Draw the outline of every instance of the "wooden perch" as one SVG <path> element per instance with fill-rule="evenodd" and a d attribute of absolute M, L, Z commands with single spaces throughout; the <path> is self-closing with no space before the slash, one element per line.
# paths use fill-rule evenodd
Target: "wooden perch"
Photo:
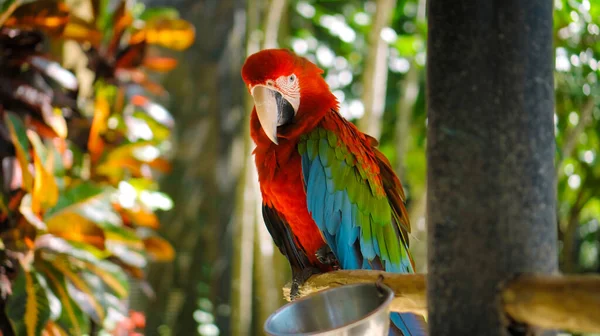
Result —
<path fill-rule="evenodd" d="M 502 293 L 504 307 L 509 316 L 518 321 L 548 329 L 561 329 L 580 332 L 600 332 L 600 276 L 556 276 L 529 275 L 519 277 L 507 285 Z"/>
<path fill-rule="evenodd" d="M 397 274 L 387 273 L 380 271 L 355 271 L 341 270 L 312 276 L 305 283 L 300 289 L 299 297 L 302 297 L 320 291 L 324 289 L 337 287 L 349 284 L 364 283 L 372 283 L 377 281 L 380 275 L 383 276 L 383 283 L 389 287 L 394 291 L 396 296 L 391 305 L 392 311 L 405 312 L 413 312 L 418 314 L 425 315 L 427 311 L 425 278 L 425 274 Z M 286 300 L 290 301 L 290 288 L 287 286 L 283 289 Z"/>
<path fill-rule="evenodd" d="M 537 275 L 523 275 L 510 282 L 502 289 L 501 298 L 505 311 L 513 320 L 526 324 L 547 329 L 558 329 L 582 332 L 600 332 L 600 276 L 559 276 Z M 384 283 L 394 291 L 396 296 L 391 305 L 391 310 L 397 312 L 410 312 L 425 315 L 427 310 L 426 286 L 425 275 L 421 274 L 395 274 L 378 271 L 359 270 L 361 271 L 336 271 L 312 276 L 300 289 L 300 298 L 328 288 L 338 287 L 348 284 L 377 282 L 381 274 Z M 285 286 L 284 295 L 289 302 L 289 286 Z"/>

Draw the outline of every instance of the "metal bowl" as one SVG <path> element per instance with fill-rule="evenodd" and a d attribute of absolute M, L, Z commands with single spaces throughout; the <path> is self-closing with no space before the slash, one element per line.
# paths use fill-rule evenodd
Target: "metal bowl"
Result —
<path fill-rule="evenodd" d="M 390 322 L 389 318 L 390 310 L 390 304 L 394 296 L 393 291 L 388 286 L 372 284 L 353 284 L 325 290 L 287 304 L 276 311 L 265 322 L 264 329 L 266 333 L 273 336 L 296 335 L 325 335 L 329 336 L 338 335 L 342 336 L 361 335 L 388 336 Z"/>

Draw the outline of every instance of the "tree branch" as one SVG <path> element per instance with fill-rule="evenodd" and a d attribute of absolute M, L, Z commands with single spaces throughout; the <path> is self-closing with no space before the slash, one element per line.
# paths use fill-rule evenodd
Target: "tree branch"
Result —
<path fill-rule="evenodd" d="M 508 283 L 501 291 L 500 297 L 505 311 L 509 317 L 518 322 L 547 329 L 558 329 L 582 332 L 600 332 L 600 320 L 597 315 L 600 310 L 600 276 L 521 275 Z M 379 276 L 383 276 L 383 283 L 388 286 L 394 291 L 396 296 L 391 305 L 391 310 L 397 312 L 411 312 L 425 315 L 427 308 L 426 287 L 425 274 L 396 274 L 370 270 L 350 271 L 345 270 L 326 273 L 313 276 L 300 288 L 300 297 L 306 296 L 328 288 L 333 288 L 349 284 L 378 282 Z M 289 300 L 289 285 L 283 289 L 285 300 Z"/>

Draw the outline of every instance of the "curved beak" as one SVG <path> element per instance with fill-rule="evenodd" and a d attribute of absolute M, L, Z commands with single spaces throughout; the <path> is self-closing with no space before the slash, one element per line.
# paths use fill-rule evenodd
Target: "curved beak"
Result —
<path fill-rule="evenodd" d="M 291 104 L 283 97 L 281 93 L 266 86 L 258 85 L 251 89 L 251 94 L 254 100 L 255 106 L 260 123 L 266 135 L 273 143 L 278 144 L 277 133 L 278 126 L 284 125 L 292 120 L 295 114 L 295 111 Z"/>

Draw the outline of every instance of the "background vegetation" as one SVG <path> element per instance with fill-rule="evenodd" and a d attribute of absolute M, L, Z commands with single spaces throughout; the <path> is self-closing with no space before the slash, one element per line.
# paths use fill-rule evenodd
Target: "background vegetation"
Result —
<path fill-rule="evenodd" d="M 158 190 L 157 177 L 171 169 L 164 155 L 172 146 L 169 139 L 173 124 L 172 116 L 162 107 L 146 97 L 146 93 L 163 94 L 163 88 L 148 79 L 147 71 L 168 71 L 176 65 L 176 60 L 151 55 L 150 45 L 182 50 L 193 42 L 194 28 L 173 10 L 146 10 L 143 5 L 121 1 L 92 1 L 71 6 L 63 2 L 46 0 L 2 2 L 3 13 L 0 17 L 0 142 L 2 166 L 2 188 L 0 196 L 0 335 L 76 335 L 105 333 L 126 334 L 145 324 L 143 315 L 129 310 L 129 286 L 143 283 L 147 261 L 170 261 L 174 255 L 173 246 L 154 232 L 160 223 L 155 212 L 173 207 L 170 198 Z M 69 64 L 69 58 L 84 64 L 69 71 L 61 63 Z"/>
<path fill-rule="evenodd" d="M 97 241 L 71 238 L 81 225 L 81 237 L 86 237 L 88 227 L 104 234 L 105 255 L 96 253 L 93 268 L 86 266 L 71 271 L 76 279 L 110 264 L 109 270 L 98 274 L 111 274 L 116 281 L 95 281 L 110 287 L 104 293 L 120 294 L 111 285 L 128 285 L 130 307 L 145 312 L 147 335 L 182 335 L 197 331 L 199 335 L 261 334 L 263 320 L 283 303 L 280 288 L 289 279 L 288 266 L 273 246 L 261 218 L 247 124 L 251 103 L 239 75 L 245 56 L 266 47 L 286 47 L 310 58 L 325 70 L 326 79 L 341 103 L 341 112 L 367 132 L 379 138 L 383 152 L 391 159 L 406 189 L 414 236 L 411 245 L 420 272 L 426 272 L 425 195 L 426 185 L 425 138 L 427 123 L 425 110 L 426 0 L 335 1 L 331 0 L 215 0 L 189 1 L 147 0 L 147 8 L 173 6 L 194 26 L 199 36 L 187 51 L 177 54 L 162 50 L 161 54 L 176 58 L 179 65 L 167 74 L 154 74 L 150 77 L 162 83 L 169 94 L 159 97 L 173 114 L 174 123 L 139 94 L 121 94 L 121 76 L 117 82 L 106 83 L 108 77 L 100 67 L 92 68 L 99 78 L 91 88 L 87 105 L 67 88 L 60 91 L 79 100 L 78 109 L 53 101 L 67 121 L 67 141 L 84 149 L 73 150 L 72 168 L 57 171 L 59 154 L 37 154 L 36 136 L 46 139 L 42 132 L 32 128 L 25 116 L 34 115 L 56 133 L 52 139 L 66 139 L 40 108 L 25 103 L 26 108 L 4 107 L 3 112 L 4 141 L 16 144 L 15 150 L 1 154 L 15 162 L 32 162 L 34 174 L 21 173 L 20 186 L 6 189 L 3 210 L 2 225 L 5 259 L 16 266 L 1 268 L 0 279 L 10 278 L 14 294 L 7 304 L 22 303 L 31 292 L 21 290 L 26 287 L 39 276 L 27 278 L 28 272 L 5 271 L 21 267 L 11 252 L 34 256 L 33 266 L 48 254 L 66 255 L 70 269 L 88 261 L 77 255 L 51 250 L 37 253 L 39 237 L 60 237 L 70 245 L 69 251 L 90 250 Z M 556 159 L 558 194 L 557 223 L 560 239 L 560 262 L 563 273 L 600 272 L 600 167 L 598 160 L 600 121 L 600 6 L 589 0 L 555 0 L 554 27 L 556 58 Z M 68 221 L 95 224 L 59 225 L 61 234 L 51 230 L 51 215 L 61 208 L 61 196 L 80 185 L 112 190 L 117 196 L 136 190 L 135 204 L 150 217 L 130 215 L 131 209 L 106 201 L 100 214 L 116 214 L 117 224 L 105 220 Z M 145 61 L 127 59 L 137 65 L 130 77 L 154 93 L 161 93 L 138 68 L 165 70 L 174 68 L 174 61 L 154 58 L 155 49 L 148 49 Z M 108 160 L 110 154 L 135 142 L 150 142 L 154 160 L 138 159 L 132 167 L 122 162 Z M 110 125 L 105 106 L 107 99 L 115 127 L 100 137 L 107 147 L 105 156 L 94 154 L 93 138 L 80 130 L 94 131 L 92 120 L 103 118 Z M 119 245 L 135 251 L 124 256 L 142 256 L 137 264 L 127 264 L 109 242 L 126 230 L 137 243 L 138 251 L 119 237 Z M 145 244 L 150 227 L 176 247 L 175 261 L 143 267 L 144 256 L 167 260 L 171 251 L 164 241 L 152 235 L 155 244 Z M 55 175 L 58 202 L 34 192 L 46 174 Z M 63 55 L 68 66 L 91 53 L 69 59 L 68 45 L 52 42 L 47 47 L 58 62 Z M 172 160 L 172 170 L 160 179 L 161 193 L 157 193 L 157 174 L 147 177 L 144 163 L 155 168 L 166 167 L 162 153 Z M 13 76 L 34 86 L 38 84 L 22 73 L 22 62 L 10 63 L 2 52 L 2 66 L 14 66 Z M 106 16 L 97 28 L 105 36 L 114 36 L 117 21 Z M 145 42 L 182 49 L 187 43 L 164 45 L 165 35 L 155 35 Z M 132 140 L 125 134 L 151 128 L 153 137 Z M 143 13 L 157 13 L 137 5 L 129 7 L 133 16 L 144 21 Z M 185 42 L 191 28 L 182 24 L 176 40 Z M 163 225 L 158 228 L 154 210 L 172 205 L 172 210 L 158 214 Z M 82 290 L 67 274 L 63 272 L 69 291 Z M 178 21 L 174 11 L 160 11 L 161 19 Z M 44 141 L 45 152 L 54 153 L 57 140 Z M 153 205 L 142 205 L 148 193 L 158 197 Z M 11 247 L 8 237 L 18 234 L 20 247 Z M 98 169 L 108 162 L 128 169 Z M 32 212 L 47 229 L 31 224 Z M 149 286 L 136 280 L 145 269 Z M 79 115 L 87 116 L 88 127 L 78 125 Z M 45 320 L 62 321 L 55 313 Z M 3 30 L 16 25 L 7 19 Z M 148 296 L 146 288 L 153 288 L 155 296 Z M 84 15 L 93 10 L 78 6 Z M 81 195 L 69 204 L 88 199 Z M 132 32 L 144 29 L 132 24 Z M 48 27 L 39 27 L 52 37 Z M 113 103 L 123 96 L 121 105 Z M 1 1 L 5 10 L 11 5 Z M 1 104 L 12 100 L 2 97 Z M 114 61 L 114 56 L 100 55 Z"/>

